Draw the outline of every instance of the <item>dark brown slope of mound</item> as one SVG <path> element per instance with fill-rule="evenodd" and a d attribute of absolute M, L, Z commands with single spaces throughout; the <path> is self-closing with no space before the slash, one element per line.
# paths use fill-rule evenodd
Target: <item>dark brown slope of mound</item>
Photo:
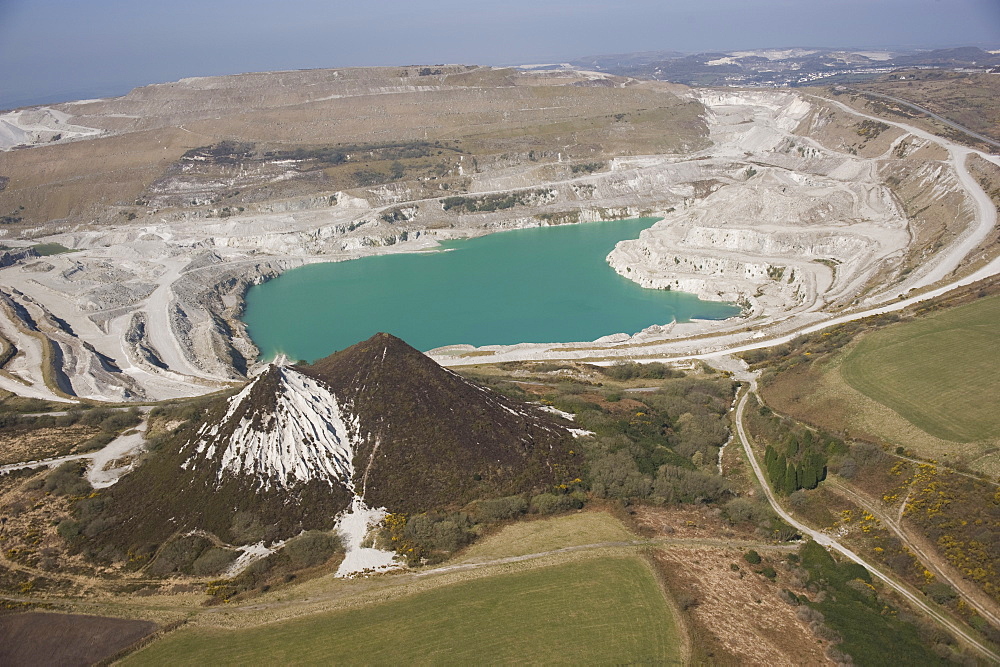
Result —
<path fill-rule="evenodd" d="M 287 397 L 295 371 L 316 380 L 333 394 L 351 431 L 355 487 L 370 507 L 384 507 L 393 512 L 413 512 L 460 507 L 473 500 L 549 489 L 579 476 L 579 455 L 571 454 L 573 443 L 567 422 L 546 415 L 533 406 L 517 403 L 461 378 L 397 338 L 380 334 L 312 365 L 293 369 L 270 368 L 235 398 L 213 401 L 202 420 L 191 422 L 161 443 L 139 468 L 108 488 L 77 504 L 78 535 L 73 539 L 79 548 L 98 560 L 121 560 L 131 553 L 148 559 L 166 542 L 194 531 L 208 531 L 232 546 L 286 539 L 309 529 L 331 529 L 339 512 L 349 506 L 352 496 L 347 479 L 281 480 L 247 471 L 265 456 L 282 456 L 279 468 L 289 470 L 297 464 L 315 463 L 316 450 L 296 456 L 287 427 L 288 409 L 280 407 L 279 396 Z M 276 435 L 278 446 L 265 455 L 252 447 L 247 431 Z M 224 465 L 223 452 L 235 437 L 244 466 L 237 471 Z M 322 396 L 299 394 L 294 399 L 323 403 Z M 274 473 L 273 460 L 263 468 Z"/>
<path fill-rule="evenodd" d="M 359 421 L 361 441 L 354 456 L 355 484 L 371 507 L 383 506 L 396 513 L 460 506 L 476 498 L 505 495 L 544 489 L 578 476 L 578 456 L 571 454 L 572 438 L 565 424 L 528 405 L 520 404 L 463 379 L 392 335 L 382 333 L 299 370 L 327 384 L 342 403 L 349 405 Z"/>
<path fill-rule="evenodd" d="M 337 514 L 350 505 L 352 495 L 346 486 L 333 480 L 312 480 L 283 487 L 275 485 L 263 489 L 258 477 L 250 475 L 238 475 L 222 470 L 221 451 L 232 436 L 234 427 L 245 419 L 259 429 L 263 428 L 274 414 L 281 380 L 280 368 L 272 367 L 257 378 L 246 399 L 240 402 L 229 419 L 224 419 L 230 403 L 221 398 L 211 406 L 201 424 L 193 424 L 166 442 L 137 469 L 112 486 L 100 492 L 93 502 L 100 510 L 78 512 L 84 535 L 92 538 L 86 550 L 104 560 L 117 560 L 129 552 L 146 554 L 169 538 L 194 530 L 210 532 L 229 544 L 238 545 L 289 538 L 305 530 L 333 528 Z M 197 444 L 215 445 L 214 456 L 196 452 Z"/>

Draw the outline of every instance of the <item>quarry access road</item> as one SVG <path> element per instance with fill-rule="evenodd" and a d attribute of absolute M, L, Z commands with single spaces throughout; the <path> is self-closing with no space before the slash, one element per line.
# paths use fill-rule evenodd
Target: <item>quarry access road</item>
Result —
<path fill-rule="evenodd" d="M 922 275 L 904 291 L 872 297 L 867 301 L 880 300 L 884 305 L 866 308 L 807 326 L 781 336 L 696 354 L 643 359 L 643 361 L 664 361 L 690 359 L 704 359 L 746 351 L 771 347 L 787 343 L 799 336 L 817 332 L 830 327 L 868 317 L 902 310 L 917 303 L 935 298 L 953 290 L 1000 274 L 1000 256 L 969 275 L 918 295 L 906 298 L 906 293 L 934 285 L 955 272 L 963 260 L 982 243 L 997 225 L 997 207 L 968 170 L 966 163 L 968 157 L 973 154 L 1000 166 L 1000 157 L 991 155 L 953 143 L 929 132 L 901 123 L 862 113 L 838 101 L 817 97 L 848 113 L 894 126 L 913 135 L 942 145 L 949 153 L 950 160 L 961 184 L 971 199 L 975 208 L 976 225 L 964 234 L 950 249 L 935 259 L 930 270 Z M 888 299 L 898 299 L 894 303 L 884 304 Z"/>
<path fill-rule="evenodd" d="M 960 267 L 961 261 L 980 245 L 995 227 L 997 220 L 997 208 L 988 195 L 971 174 L 966 164 L 968 157 L 974 154 L 984 159 L 1000 165 L 1000 158 L 950 141 L 932 133 L 909 125 L 860 112 L 838 101 L 822 97 L 817 97 L 849 113 L 873 121 L 890 125 L 919 138 L 939 144 L 948 151 L 950 161 L 961 184 L 972 200 L 976 211 L 976 225 L 965 233 L 943 254 L 938 254 L 930 263 L 933 268 L 908 286 L 908 291 L 930 286 L 944 279 Z M 885 298 L 884 294 L 872 298 Z M 898 292 L 897 297 L 904 294 Z"/>
<path fill-rule="evenodd" d="M 869 309 L 841 316 L 799 329 L 783 336 L 704 353 L 658 359 L 642 359 L 642 361 L 665 361 L 689 359 L 705 359 L 757 349 L 772 347 L 790 342 L 800 336 L 821 331 L 830 327 L 874 316 L 902 310 L 908 307 L 943 295 L 953 290 L 1000 274 L 1000 258 L 996 258 L 986 266 L 965 278 L 917 296 L 904 299 L 888 305 Z"/>
<path fill-rule="evenodd" d="M 187 358 L 172 326 L 170 307 L 173 298 L 172 289 L 174 284 L 179 278 L 185 265 L 180 263 L 169 263 L 164 260 L 163 265 L 167 271 L 157 280 L 157 287 L 149 297 L 143 309 L 148 319 L 147 329 L 150 342 L 168 369 L 185 376 L 202 377 L 205 373 L 196 368 Z"/>
<path fill-rule="evenodd" d="M 489 362 L 566 359 L 606 364 L 622 359 L 646 362 L 658 361 L 669 362 L 712 358 L 745 351 L 772 347 L 787 343 L 799 336 L 824 330 L 830 327 L 876 315 L 898 311 L 910 306 L 942 295 L 953 290 L 1000 274 L 1000 256 L 968 275 L 941 285 L 958 270 L 965 259 L 980 246 L 997 225 L 997 208 L 969 171 L 966 162 L 972 154 L 1000 166 L 1000 157 L 956 144 L 930 132 L 901 123 L 865 114 L 835 100 L 813 95 L 814 99 L 834 106 L 853 116 L 891 125 L 910 135 L 938 144 L 948 151 L 950 163 L 973 208 L 974 222 L 951 245 L 930 261 L 906 284 L 870 297 L 860 308 L 816 321 L 817 313 L 802 313 L 780 323 L 765 323 L 754 340 L 748 340 L 751 334 L 731 331 L 688 338 L 644 340 L 616 345 L 617 350 L 597 346 L 581 348 L 576 343 L 570 348 L 522 345 L 510 350 L 498 349 Z M 447 357 L 437 359 L 448 367 L 482 362 L 482 358 Z M 788 332 L 775 336 L 778 325 Z M 929 290 L 913 296 L 908 296 L 919 290 Z"/>
<path fill-rule="evenodd" d="M 915 607 L 929 616 L 969 646 L 993 662 L 1000 663 L 1000 655 L 972 636 L 958 623 L 943 612 L 931 607 L 905 585 L 891 576 L 887 575 L 827 534 L 810 528 L 793 517 L 779 504 L 757 460 L 749 437 L 744 426 L 744 413 L 750 395 L 756 393 L 757 388 L 754 380 L 744 392 L 738 404 L 735 419 L 738 434 L 757 480 L 773 510 L 785 521 L 794 528 L 826 548 L 838 552 L 848 559 L 864 567 L 874 576 L 903 597 Z"/>

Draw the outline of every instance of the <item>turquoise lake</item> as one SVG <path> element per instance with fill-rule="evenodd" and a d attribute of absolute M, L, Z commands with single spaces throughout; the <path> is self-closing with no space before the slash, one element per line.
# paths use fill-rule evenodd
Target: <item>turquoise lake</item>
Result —
<path fill-rule="evenodd" d="M 394 334 L 422 351 L 451 344 L 492 345 L 588 341 L 619 332 L 633 334 L 651 325 L 694 319 L 725 319 L 741 312 L 732 304 L 703 301 L 688 293 L 646 289 L 618 275 L 605 260 L 618 241 L 635 238 L 657 220 L 646 218 L 507 231 L 472 239 L 443 243 L 441 251 L 385 255 L 300 267 L 247 291 L 244 320 L 264 360 L 283 353 L 294 359 L 313 361 L 381 332 Z"/>

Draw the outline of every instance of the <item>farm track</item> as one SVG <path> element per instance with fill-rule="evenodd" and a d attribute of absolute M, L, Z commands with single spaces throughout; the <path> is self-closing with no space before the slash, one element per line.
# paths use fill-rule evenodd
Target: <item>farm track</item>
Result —
<path fill-rule="evenodd" d="M 746 454 L 759 484 L 772 508 L 783 520 L 827 549 L 836 551 L 848 559 L 866 568 L 870 573 L 899 594 L 915 607 L 927 615 L 971 648 L 995 663 L 1000 663 L 1000 654 L 970 634 L 960 623 L 945 612 L 929 605 L 921 599 L 920 594 L 914 592 L 906 584 L 901 582 L 893 576 L 885 573 L 827 534 L 809 527 L 791 516 L 778 502 L 760 466 L 753 449 L 752 442 L 744 427 L 744 413 L 750 394 L 756 392 L 756 382 L 752 381 L 739 401 L 735 417 L 736 426 Z"/>
<path fill-rule="evenodd" d="M 477 562 L 463 563 L 420 571 L 402 571 L 390 577 L 379 577 L 376 582 L 403 585 L 434 575 L 472 571 L 579 552 L 593 552 L 656 547 L 690 548 L 749 549 L 790 552 L 797 549 L 798 545 L 778 544 L 749 540 L 697 538 L 659 538 L 655 539 L 606 542 L 572 546 L 554 550 Z M 135 599 L 130 600 L 122 599 L 104 601 L 95 598 L 79 599 L 50 596 L 23 596 L 0 595 L 0 599 L 13 602 L 56 605 L 74 611 L 100 614 L 112 612 L 119 615 L 124 608 L 140 617 L 151 608 Z M 232 605 L 199 609 L 181 605 L 171 609 L 175 612 L 189 614 L 248 613 L 277 609 L 294 609 L 343 598 L 344 592 L 323 593 L 286 601 Z M 68 580 L 81 585 L 87 584 L 92 591 L 98 578 L 47 572 L 9 561 L 0 554 L 0 564 L 30 574 L 57 580 Z M 163 584 L 167 579 L 122 579 L 123 584 Z M 186 581 L 194 585 L 205 584 L 208 581 Z M 154 606 L 158 611 L 166 607 L 160 602 Z"/>
<path fill-rule="evenodd" d="M 607 542 L 574 546 L 526 555 L 509 557 L 479 562 L 462 563 L 414 573 L 418 577 L 474 569 L 496 565 L 531 560 L 557 554 L 617 547 L 637 547 L 667 545 L 677 547 L 751 548 L 769 550 L 794 551 L 798 546 L 768 544 L 750 540 L 670 538 L 660 538 L 651 540 L 640 540 L 613 542 Z"/>
<path fill-rule="evenodd" d="M 1000 609 L 997 604 L 982 593 L 975 584 L 969 581 L 943 558 L 926 539 L 907 528 L 903 521 L 897 521 L 883 505 L 837 479 L 831 479 L 827 482 L 834 492 L 839 494 L 854 502 L 877 518 L 890 530 L 912 551 L 916 554 L 922 565 L 940 579 L 945 581 L 972 607 L 994 627 L 1000 628 Z"/>

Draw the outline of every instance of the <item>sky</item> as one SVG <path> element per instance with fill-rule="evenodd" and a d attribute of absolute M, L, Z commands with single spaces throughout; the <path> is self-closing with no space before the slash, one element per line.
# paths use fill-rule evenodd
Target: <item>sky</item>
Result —
<path fill-rule="evenodd" d="M 547 0 L 285 0 L 281 2 L 256 0 L 0 0 L 0 108 L 127 93 L 132 87 L 193 76 L 272 70 L 375 65 L 459 63 L 492 65 L 558 62 L 589 55 L 663 50 L 693 52 L 796 46 L 929 48 L 967 45 L 1000 48 L 1000 0 Z"/>

